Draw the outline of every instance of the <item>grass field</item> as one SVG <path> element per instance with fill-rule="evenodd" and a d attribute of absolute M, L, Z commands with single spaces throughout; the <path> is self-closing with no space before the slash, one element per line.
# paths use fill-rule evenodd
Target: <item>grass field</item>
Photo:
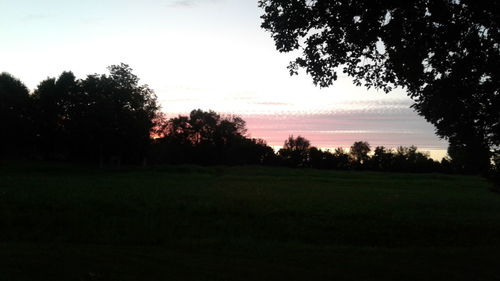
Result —
<path fill-rule="evenodd" d="M 328 171 L 259 167 L 208 167 L 180 166 L 116 171 L 34 164 L 0 165 L 0 280 L 311 280 L 500 280 L 500 195 L 489 191 L 487 182 L 478 177 L 431 174 L 402 174 Z"/>

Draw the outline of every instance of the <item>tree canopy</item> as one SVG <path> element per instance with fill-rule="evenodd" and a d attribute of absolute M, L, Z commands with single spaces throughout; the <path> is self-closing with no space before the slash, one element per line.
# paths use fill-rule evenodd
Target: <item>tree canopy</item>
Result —
<path fill-rule="evenodd" d="M 30 115 L 31 103 L 28 89 L 21 81 L 10 74 L 6 73 L 0 73 L 0 130 L 1 134 L 0 141 L 0 154 L 11 153 L 18 149 L 22 149 L 33 135 L 31 131 L 32 127 L 32 119 Z"/>
<path fill-rule="evenodd" d="M 353 144 L 350 148 L 350 154 L 354 162 L 358 164 L 362 164 L 368 160 L 368 154 L 371 150 L 371 148 L 368 142 L 362 141 L 358 141 L 353 143 Z"/>
<path fill-rule="evenodd" d="M 280 52 L 298 51 L 299 55 L 289 66 L 290 74 L 297 74 L 300 67 L 311 75 L 315 84 L 324 87 L 330 86 L 337 78 L 339 70 L 353 78 L 355 84 L 390 91 L 396 87 L 403 87 L 415 102 L 413 107 L 430 122 L 435 125 L 437 134 L 449 140 L 452 145 L 462 150 L 469 168 L 488 166 L 492 153 L 497 153 L 500 145 L 500 102 L 499 88 L 500 42 L 500 1 L 459 0 L 423 0 L 403 1 L 381 0 L 262 0 L 258 3 L 264 10 L 262 27 L 270 32 Z M 475 151 L 479 151 L 480 157 L 472 157 Z"/>
<path fill-rule="evenodd" d="M 305 165 L 309 160 L 309 155 L 310 141 L 300 135 L 295 138 L 291 135 L 284 143 L 283 148 L 279 150 L 278 154 L 287 162 L 287 165 L 295 167 L 301 166 L 305 166 Z"/>
<path fill-rule="evenodd" d="M 224 116 L 210 110 L 206 111 L 199 109 L 190 111 L 189 116 L 180 116 L 159 122 L 162 126 L 154 132 L 159 136 L 155 141 L 153 148 L 153 154 L 157 162 L 176 163 L 221 164 L 262 164 L 267 163 L 272 160 L 274 153 L 273 149 L 260 139 L 251 139 L 246 136 L 246 123 L 241 117 L 234 115 L 228 115 Z"/>
<path fill-rule="evenodd" d="M 131 68 L 125 64 L 109 66 L 109 74 L 93 74 L 79 80 L 70 72 L 64 72 L 57 78 L 48 78 L 40 83 L 34 92 L 32 98 L 34 105 L 33 115 L 35 120 L 38 147 L 45 159 L 76 159 L 93 161 L 98 158 L 101 164 L 114 158 L 117 162 L 137 162 L 145 155 L 147 146 L 150 141 L 150 132 L 154 125 L 154 120 L 159 108 L 155 93 L 146 85 L 140 85 L 138 77 L 134 75 Z"/>

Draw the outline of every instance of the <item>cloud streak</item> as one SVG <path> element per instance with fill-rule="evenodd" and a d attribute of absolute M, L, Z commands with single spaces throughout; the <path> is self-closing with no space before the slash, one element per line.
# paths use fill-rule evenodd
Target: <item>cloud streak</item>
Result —
<path fill-rule="evenodd" d="M 291 105 L 291 103 L 281 102 L 269 102 L 263 101 L 265 102 L 254 102 L 253 104 L 257 105 L 261 105 L 276 106 L 284 106 Z"/>
<path fill-rule="evenodd" d="M 348 147 L 355 141 L 363 140 L 367 141 L 373 146 L 383 145 L 392 148 L 399 146 L 415 145 L 424 150 L 446 150 L 446 142 L 437 138 L 432 132 L 432 126 L 424 121 L 416 117 L 408 108 L 406 112 L 392 112 L 392 114 L 376 112 L 353 113 L 347 112 L 332 114 L 286 114 L 252 115 L 242 116 L 247 122 L 249 131 L 252 137 L 263 138 L 272 146 L 281 146 L 286 138 L 290 135 L 301 135 L 311 140 L 313 145 L 324 148 L 343 147 Z"/>
<path fill-rule="evenodd" d="M 191 8 L 196 6 L 202 3 L 204 4 L 207 3 L 211 4 L 216 3 L 221 1 L 219 0 L 176 0 L 167 5 L 172 8 Z"/>

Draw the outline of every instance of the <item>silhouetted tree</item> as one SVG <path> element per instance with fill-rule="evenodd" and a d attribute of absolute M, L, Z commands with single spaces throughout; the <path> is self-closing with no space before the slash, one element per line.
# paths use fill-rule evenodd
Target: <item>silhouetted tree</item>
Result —
<path fill-rule="evenodd" d="M 189 124 L 192 129 L 191 137 L 193 144 L 198 145 L 215 145 L 215 140 L 217 127 L 220 122 L 220 115 L 219 115 L 213 111 L 208 111 L 208 112 L 199 109 L 191 111 L 189 118 Z"/>
<path fill-rule="evenodd" d="M 412 146 L 408 147 L 399 146 L 396 151 L 393 157 L 393 170 L 397 171 L 412 172 L 426 172 L 439 171 L 439 163 L 431 159 L 428 153 L 423 153 L 418 151 L 416 146 Z"/>
<path fill-rule="evenodd" d="M 139 163 L 143 158 L 150 141 L 150 135 L 155 124 L 154 118 L 158 116 L 158 107 L 155 93 L 146 85 L 138 85 L 139 78 L 132 73 L 132 69 L 126 64 L 109 66 L 109 75 L 89 75 L 85 80 L 77 80 L 71 72 L 63 72 L 57 79 L 49 78 L 41 82 L 33 95 L 39 147 L 46 158 L 81 160 L 94 161 L 98 159 L 101 166 L 111 161 L 118 165 L 123 161 L 130 163 Z"/>
<path fill-rule="evenodd" d="M 150 132 L 152 138 L 155 139 L 160 139 L 165 137 L 169 126 L 169 121 L 166 114 L 163 112 L 158 111 L 152 121 L 153 125 Z"/>
<path fill-rule="evenodd" d="M 430 122 L 435 125 L 439 136 L 447 138 L 452 146 L 464 151 L 464 165 L 471 170 L 485 170 L 489 165 L 492 154 L 498 155 L 500 143 L 500 81 L 499 73 L 500 57 L 499 47 L 500 33 L 499 1 L 449 0 L 423 1 L 402 1 L 382 0 L 378 1 L 322 0 L 302 1 L 260 0 L 259 4 L 264 10 L 262 27 L 271 32 L 279 52 L 301 51 L 302 55 L 292 62 L 289 67 L 291 73 L 296 74 L 299 68 L 304 68 L 312 77 L 315 84 L 325 87 L 330 85 L 337 79 L 339 70 L 354 78 L 354 84 L 381 89 L 387 92 L 396 87 L 404 87 L 415 102 L 413 107 Z"/>
<path fill-rule="evenodd" d="M 197 144 L 196 137 L 194 136 L 195 130 L 191 125 L 189 117 L 185 116 L 178 116 L 178 117 L 170 119 L 167 126 L 167 130 L 165 134 L 165 138 L 168 138 L 170 142 L 179 145 L 189 145 L 189 146 Z"/>
<path fill-rule="evenodd" d="M 338 169 L 347 169 L 350 167 L 349 158 L 349 154 L 345 152 L 345 151 L 343 148 L 339 147 L 340 148 L 336 148 L 333 154 L 334 167 Z"/>
<path fill-rule="evenodd" d="M 279 156 L 281 156 L 285 161 L 286 165 L 296 167 L 306 166 L 309 160 L 309 155 L 308 155 L 310 144 L 309 140 L 299 135 L 295 139 L 292 134 L 287 140 L 285 140 L 283 148 L 278 151 Z"/>
<path fill-rule="evenodd" d="M 8 153 L 12 156 L 19 156 L 25 153 L 25 151 L 32 143 L 34 135 L 31 114 L 31 103 L 28 89 L 20 80 L 7 73 L 0 73 L 0 155 L 0 159 L 6 157 Z"/>
<path fill-rule="evenodd" d="M 89 75 L 86 79 L 81 81 L 81 103 L 75 117 L 81 131 L 79 135 L 82 147 L 86 147 L 89 155 L 97 155 L 102 165 L 105 160 L 115 160 L 119 163 L 123 160 L 130 162 L 139 162 L 145 154 L 147 147 L 150 142 L 150 134 L 154 124 L 153 122 L 159 108 L 155 93 L 146 85 L 139 85 L 139 78 L 132 73 L 132 69 L 127 65 L 123 63 L 119 65 L 113 65 L 109 67 L 110 75 Z"/>
<path fill-rule="evenodd" d="M 325 155 L 329 152 L 323 152 L 322 150 L 315 147 L 310 147 L 308 152 L 309 158 L 309 165 L 314 168 L 323 169 L 328 167 L 328 166 Z"/>
<path fill-rule="evenodd" d="M 243 138 L 240 138 L 227 149 L 225 160 L 226 164 L 230 164 L 232 165 L 236 164 L 241 165 L 245 164 L 258 165 L 270 165 L 276 162 L 274 151 L 271 147 L 268 146 L 264 140 L 260 139 L 253 139 L 241 137 Z"/>
<path fill-rule="evenodd" d="M 368 154 L 371 150 L 369 143 L 364 141 L 357 141 L 359 142 L 354 142 L 350 149 L 349 153 L 356 167 L 360 167 L 362 165 L 366 163 L 366 162 L 369 158 Z"/>
<path fill-rule="evenodd" d="M 250 139 L 245 136 L 247 131 L 245 122 L 241 117 L 233 115 L 223 116 L 213 111 L 205 111 L 198 109 L 193 111 L 187 116 L 180 116 L 170 119 L 163 127 L 165 131 L 154 133 L 163 136 L 155 141 L 154 149 L 156 162 L 177 163 L 218 164 L 269 164 L 274 161 L 274 151 L 263 140 L 257 139 Z"/>
<path fill-rule="evenodd" d="M 229 115 L 221 119 L 217 127 L 216 132 L 216 137 L 217 143 L 215 144 L 221 147 L 226 147 L 230 146 L 236 141 L 247 134 L 246 123 L 241 117 L 233 115 Z"/>
<path fill-rule="evenodd" d="M 191 141 L 195 148 L 195 154 L 198 163 L 206 164 L 215 163 L 223 161 L 224 155 L 228 149 L 241 139 L 246 131 L 246 125 L 243 119 L 237 116 L 232 116 L 222 117 L 214 111 L 205 111 L 199 109 L 191 111 L 188 122 L 191 129 L 190 136 Z"/>
<path fill-rule="evenodd" d="M 375 170 L 388 171 L 392 169 L 393 163 L 393 154 L 391 149 L 386 148 L 383 146 L 377 146 L 374 151 L 373 155 L 370 159 L 370 168 L 374 169 Z"/>
<path fill-rule="evenodd" d="M 40 83 L 34 93 L 33 98 L 35 106 L 34 117 L 36 122 L 37 138 L 37 142 L 40 150 L 46 159 L 58 159 L 65 158 L 69 155 L 70 143 L 75 140 L 71 135 L 71 129 L 77 129 L 71 126 L 75 114 L 75 110 L 81 110 L 81 108 L 76 109 L 76 97 L 79 93 L 80 89 L 75 77 L 72 72 L 63 72 L 57 79 L 53 78 L 48 78 Z"/>

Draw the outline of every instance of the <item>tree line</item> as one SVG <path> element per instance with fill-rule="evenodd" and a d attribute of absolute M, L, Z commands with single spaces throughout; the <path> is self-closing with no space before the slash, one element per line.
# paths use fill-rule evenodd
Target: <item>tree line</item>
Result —
<path fill-rule="evenodd" d="M 7 73 L 0 74 L 0 129 L 2 133 L 0 159 L 16 158 L 31 158 L 44 160 L 81 162 L 105 166 L 152 164 L 177 164 L 268 165 L 292 167 L 307 167 L 323 169 L 365 170 L 409 172 L 470 172 L 459 158 L 444 159 L 440 162 L 432 160 L 427 153 L 419 152 L 416 147 L 399 147 L 394 150 L 381 146 L 372 149 L 366 141 L 355 142 L 348 151 L 338 148 L 333 151 L 316 148 L 306 138 L 290 136 L 284 143 L 283 148 L 276 152 L 263 140 L 248 137 L 245 120 L 235 115 L 221 115 L 213 111 L 194 110 L 188 115 L 169 118 L 162 112 L 155 94 L 148 86 L 139 84 L 139 79 L 126 64 L 109 66 L 109 74 L 93 74 L 78 80 L 72 72 L 63 72 L 58 78 L 47 78 L 39 84 L 32 94 L 19 79 Z"/>
<path fill-rule="evenodd" d="M 365 141 L 355 141 L 348 151 L 340 147 L 332 151 L 328 150 L 323 150 L 310 145 L 310 141 L 301 136 L 296 137 L 290 136 L 285 142 L 283 148 L 278 151 L 277 156 L 281 165 L 292 167 L 309 167 L 321 169 L 356 170 L 388 171 L 393 172 L 443 172 L 447 173 L 458 172 L 465 172 L 453 161 L 445 158 L 440 162 L 433 160 L 428 153 L 418 151 L 416 146 L 412 146 L 408 147 L 400 146 L 395 149 L 387 148 L 383 146 L 377 146 L 373 151 L 369 143 Z"/>
<path fill-rule="evenodd" d="M 455 161 L 445 159 L 440 162 L 431 159 L 428 153 L 419 152 L 415 146 L 405 147 L 401 146 L 394 150 L 380 146 L 376 147 L 372 153 L 370 143 L 363 141 L 355 142 L 348 151 L 342 148 L 338 148 L 333 151 L 320 149 L 311 145 L 310 141 L 301 136 L 291 136 L 284 142 L 283 147 L 276 152 L 261 139 L 248 138 L 245 134 L 247 130 L 245 122 L 242 118 L 234 115 L 222 116 L 212 111 L 207 112 L 198 109 L 193 111 L 187 116 L 180 116 L 166 120 L 164 116 L 157 120 L 153 133 L 155 137 L 152 141 L 150 159 L 153 163 L 170 164 L 200 164 L 259 165 L 282 166 L 296 168 L 307 168 L 349 170 L 367 170 L 401 172 L 465 172 Z"/>

